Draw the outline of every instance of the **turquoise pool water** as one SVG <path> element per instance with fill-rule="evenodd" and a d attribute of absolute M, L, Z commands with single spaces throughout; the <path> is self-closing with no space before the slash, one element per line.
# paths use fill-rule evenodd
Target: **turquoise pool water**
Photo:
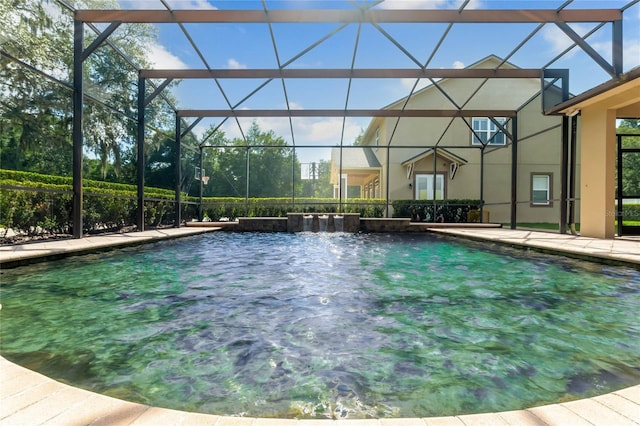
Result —
<path fill-rule="evenodd" d="M 311 418 L 418 417 L 516 409 L 599 394 L 640 383 L 640 272 L 472 243 L 464 244 L 429 235 L 265 234 L 217 233 L 2 271 L 1 355 L 17 363 L 79 387 L 146 404 L 217 414 Z"/>

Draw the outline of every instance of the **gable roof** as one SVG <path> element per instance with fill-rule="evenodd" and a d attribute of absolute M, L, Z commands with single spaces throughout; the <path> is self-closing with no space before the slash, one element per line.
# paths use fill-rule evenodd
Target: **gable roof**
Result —
<path fill-rule="evenodd" d="M 371 147 L 364 146 L 362 147 L 358 147 L 343 149 L 342 152 L 342 159 L 340 159 L 340 148 L 332 148 L 331 159 L 332 164 L 340 165 L 340 160 L 342 160 L 342 169 L 363 169 L 380 168 L 381 165 Z"/>
<path fill-rule="evenodd" d="M 464 68 L 465 69 L 499 69 L 497 68 L 520 69 L 517 66 L 493 54 L 491 54 Z M 381 108 L 383 109 L 402 109 L 409 96 L 405 96 Z M 410 98 L 413 99 L 433 90 L 438 88 L 432 83 L 422 88 L 411 94 Z M 374 117 L 369 123 L 364 133 L 363 134 L 365 137 L 371 133 L 376 123 L 385 119 L 382 117 Z M 457 80 L 452 78 L 444 78 L 437 81 L 438 85 L 447 84 L 447 81 L 454 80 Z"/>
<path fill-rule="evenodd" d="M 437 148 L 437 156 L 445 159 L 452 163 L 456 163 L 465 164 L 469 162 L 467 160 L 453 153 L 446 149 L 442 148 Z M 402 162 L 402 166 L 408 166 L 417 162 L 434 154 L 435 150 L 434 148 L 429 148 L 421 153 L 410 158 Z"/>
<path fill-rule="evenodd" d="M 464 67 L 464 69 L 499 69 L 497 68 L 520 69 L 517 66 L 493 54 L 488 56 L 468 66 Z M 383 109 L 392 109 L 401 108 L 409 96 L 401 98 L 382 108 Z M 432 83 L 418 90 L 411 95 L 411 98 L 418 96 L 425 92 L 432 90 L 437 86 Z M 450 80 L 454 80 L 456 79 L 444 78 L 436 81 L 440 85 Z"/>

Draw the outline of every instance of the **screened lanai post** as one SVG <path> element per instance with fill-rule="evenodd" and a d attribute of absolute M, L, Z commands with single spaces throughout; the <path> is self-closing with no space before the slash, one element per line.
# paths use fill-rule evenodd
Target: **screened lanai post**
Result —
<path fill-rule="evenodd" d="M 203 187 L 204 183 L 203 179 L 204 175 L 203 162 L 203 148 L 201 145 L 199 148 L 199 165 L 200 169 L 199 190 L 199 195 L 198 214 L 198 218 L 199 222 L 203 222 Z"/>
<path fill-rule="evenodd" d="M 339 212 L 343 212 L 343 190 L 346 195 L 346 188 L 343 188 L 343 181 L 342 177 L 343 167 L 343 144 L 341 140 L 339 155 L 339 165 L 338 186 L 339 203 L 338 210 Z"/>
<path fill-rule="evenodd" d="M 612 59 L 614 72 L 616 77 L 620 77 L 623 71 L 623 26 L 622 19 L 618 19 L 613 21 L 612 22 Z"/>
<path fill-rule="evenodd" d="M 83 132 L 82 128 L 83 122 L 83 58 L 84 30 L 84 25 L 83 21 L 74 20 L 74 55 L 73 78 L 73 128 L 72 132 L 73 146 L 73 202 L 72 213 L 73 223 L 73 234 L 74 238 L 82 238 L 83 234 L 83 178 L 82 174 L 83 148 Z"/>
<path fill-rule="evenodd" d="M 576 151 L 577 145 L 577 116 L 571 117 L 570 159 L 569 182 L 569 201 L 568 222 L 570 226 L 571 233 L 575 233 L 575 199 L 576 195 L 575 191 L 576 183 L 576 161 L 577 155 Z"/>
<path fill-rule="evenodd" d="M 138 76 L 138 99 L 137 144 L 136 171 L 137 169 L 137 200 L 136 221 L 137 231 L 144 231 L 145 227 L 144 185 L 145 181 L 145 160 L 144 156 L 145 130 L 145 77 Z"/>
<path fill-rule="evenodd" d="M 385 187 L 386 185 L 385 192 L 386 218 L 390 218 L 390 207 L 389 203 L 390 195 L 390 187 L 389 183 L 390 175 L 390 169 L 389 165 L 390 159 L 390 140 L 386 146 L 386 158 L 385 181 Z M 412 197 L 414 197 L 413 195 L 412 193 Z M 415 192 L 415 187 L 414 190 Z"/>
<path fill-rule="evenodd" d="M 436 212 L 437 208 L 436 193 L 437 184 L 436 186 L 437 174 L 437 148 L 435 145 L 433 148 L 433 171 L 432 194 L 432 199 L 433 209 L 432 222 L 436 222 Z"/>
<path fill-rule="evenodd" d="M 249 216 L 249 202 L 250 180 L 249 181 L 250 174 L 250 148 L 248 145 L 246 148 L 245 177 L 246 175 L 245 190 L 245 216 Z"/>
<path fill-rule="evenodd" d="M 517 195 L 518 153 L 518 125 L 517 116 L 512 117 L 512 143 L 511 176 L 511 200 L 510 223 L 510 229 L 516 229 L 517 223 Z"/>
<path fill-rule="evenodd" d="M 181 195 L 180 191 L 181 187 L 181 120 L 178 114 L 176 112 L 176 122 L 175 126 L 176 130 L 175 137 L 175 156 L 174 161 L 175 207 L 175 220 L 174 227 L 179 228 L 181 223 Z"/>
<path fill-rule="evenodd" d="M 296 174 L 296 150 L 295 143 L 294 145 L 291 152 L 292 160 L 291 158 L 292 170 L 292 186 L 291 190 L 292 190 L 291 196 L 292 204 L 292 209 L 295 204 L 295 196 Z"/>
<path fill-rule="evenodd" d="M 482 144 L 480 151 L 480 195 L 479 221 L 482 222 L 483 215 L 484 209 L 484 158 L 486 145 Z"/>
<path fill-rule="evenodd" d="M 562 235 L 567 233 L 567 212 L 568 202 L 567 197 L 568 190 L 569 156 L 569 119 L 566 115 L 562 115 L 562 140 L 561 163 L 561 174 L 560 213 L 560 222 L 559 231 Z"/>
<path fill-rule="evenodd" d="M 624 196 L 623 187 L 623 177 L 622 168 L 623 160 L 622 137 L 621 135 L 617 135 L 617 153 L 616 176 L 617 180 L 616 185 L 616 203 L 617 201 L 616 209 L 617 229 L 617 233 L 618 237 L 623 236 L 623 194 Z"/>

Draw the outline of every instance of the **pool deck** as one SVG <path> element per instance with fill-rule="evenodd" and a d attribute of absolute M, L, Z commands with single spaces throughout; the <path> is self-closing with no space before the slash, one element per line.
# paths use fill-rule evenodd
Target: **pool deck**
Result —
<path fill-rule="evenodd" d="M 188 425 L 234 426 L 311 426 L 331 424 L 351 426 L 407 426 L 538 425 L 640 425 L 640 385 L 592 398 L 506 412 L 462 415 L 450 417 L 403 419 L 340 420 L 294 420 L 230 417 L 182 412 L 124 401 L 72 387 L 17 365 L 0 356 L 0 425 L 14 426 L 25 425 Z M 431 231 L 457 237 L 486 241 L 605 262 L 619 263 L 640 268 L 640 238 L 603 240 L 536 231 L 499 229 L 451 229 Z M 135 233 L 94 236 L 76 240 L 58 240 L 0 247 L 0 263 L 3 267 L 43 259 L 54 259 L 66 256 L 155 241 L 215 231 L 217 228 L 180 228 Z"/>
<path fill-rule="evenodd" d="M 182 228 L 169 228 L 140 232 L 118 233 L 90 236 L 80 239 L 66 239 L 38 241 L 22 244 L 0 245 L 0 268 L 7 268 L 40 261 L 54 260 L 72 255 L 78 255 L 108 250 L 115 248 L 138 245 L 162 240 L 180 238 L 220 230 L 220 227 L 194 228 L 180 227 Z"/>
<path fill-rule="evenodd" d="M 493 229 L 471 228 L 441 228 L 439 229 L 431 229 L 431 232 L 480 241 L 497 243 L 505 245 L 555 254 L 560 254 L 570 257 L 605 263 L 621 264 L 640 268 L 640 237 L 636 236 L 608 239 L 602 239 L 590 238 L 567 234 L 519 229 L 514 230 L 502 228 Z"/>

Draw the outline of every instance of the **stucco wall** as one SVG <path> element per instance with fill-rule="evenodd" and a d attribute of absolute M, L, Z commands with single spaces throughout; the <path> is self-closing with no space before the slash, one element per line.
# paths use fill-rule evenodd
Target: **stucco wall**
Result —
<path fill-rule="evenodd" d="M 464 105 L 468 109 L 512 109 L 521 108 L 518 113 L 518 151 L 517 222 L 543 222 L 558 223 L 560 219 L 560 203 L 556 199 L 551 206 L 530 206 L 532 173 L 548 173 L 552 175 L 552 196 L 559 200 L 561 184 L 560 166 L 562 138 L 561 118 L 557 116 L 544 116 L 541 111 L 541 99 L 535 96 L 540 87 L 540 81 L 535 79 L 499 79 L 483 81 L 476 79 L 458 79 L 441 82 L 441 86 L 458 105 Z M 390 200 L 414 198 L 415 176 L 407 177 L 407 169 L 401 164 L 436 144 L 467 161 L 458 170 L 453 180 L 449 173 L 449 161 L 437 158 L 437 171 L 445 174 L 445 186 L 446 198 L 480 198 L 480 149 L 472 148 L 470 127 L 459 118 L 452 120 L 448 118 L 402 118 L 393 135 L 388 163 L 385 149 L 396 123 L 396 117 L 374 120 L 365 134 L 364 144 L 375 145 L 375 129 L 379 129 L 380 148 L 375 151 L 382 166 L 382 195 L 386 196 L 387 170 Z M 490 219 L 495 222 L 508 222 L 510 218 L 512 147 L 486 147 L 484 158 L 484 199 L 491 214 Z M 406 108 L 443 109 L 455 109 L 451 102 L 436 88 L 432 87 L 414 95 Z M 433 173 L 433 156 L 428 156 L 414 164 L 414 173 Z M 481 87 L 471 101 L 465 104 L 471 95 L 480 85 Z M 399 148 L 404 146 L 415 146 L 415 148 Z M 402 106 L 403 102 L 399 102 L 395 107 Z M 575 188 L 579 192 L 579 181 Z M 512 131 L 512 124 L 507 127 Z"/>

